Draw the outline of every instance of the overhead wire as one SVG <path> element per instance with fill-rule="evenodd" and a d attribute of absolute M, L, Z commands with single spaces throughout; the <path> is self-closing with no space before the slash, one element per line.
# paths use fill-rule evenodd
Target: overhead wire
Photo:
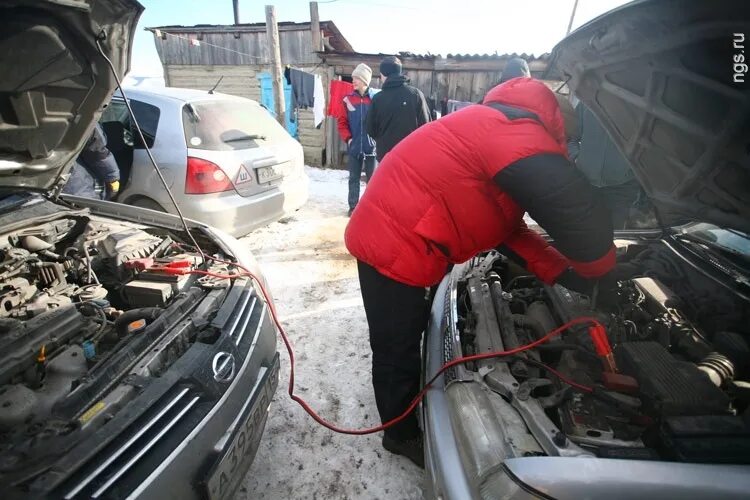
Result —
<path fill-rule="evenodd" d="M 160 34 L 187 41 L 192 44 L 195 40 L 199 43 L 194 46 L 206 46 L 232 53 L 255 60 L 262 61 L 268 60 L 268 57 L 257 56 L 218 45 L 209 43 L 204 40 L 196 39 L 172 33 L 159 29 Z"/>

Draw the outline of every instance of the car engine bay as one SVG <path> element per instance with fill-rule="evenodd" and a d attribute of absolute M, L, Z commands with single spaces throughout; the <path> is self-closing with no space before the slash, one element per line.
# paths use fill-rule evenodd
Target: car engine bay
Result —
<path fill-rule="evenodd" d="M 227 265 L 214 262 L 202 264 L 199 255 L 181 242 L 180 233 L 88 215 L 63 216 L 0 235 L 0 458 L 0 476 L 21 480 L 39 472 L 56 449 L 61 453 L 106 423 L 140 393 L 150 378 L 159 377 L 195 342 L 226 294 L 231 280 L 188 273 L 198 268 L 217 273 L 227 273 Z M 204 242 L 204 250 L 221 258 L 221 253 L 212 243 Z M 172 328 L 179 322 L 183 324 L 190 313 L 196 317 L 181 328 Z"/>
<path fill-rule="evenodd" d="M 520 412 L 528 430 L 542 446 L 516 450 L 514 455 L 592 455 L 603 458 L 662 460 L 680 462 L 750 464 L 750 348 L 747 341 L 750 310 L 744 298 L 705 276 L 675 255 L 666 245 L 632 243 L 618 249 L 619 260 L 638 270 L 632 278 L 617 283 L 613 289 L 593 291 L 590 296 L 542 283 L 496 250 L 474 259 L 456 283 L 457 338 L 445 359 L 517 348 L 537 340 L 574 318 L 592 317 L 604 325 L 612 354 L 608 360 L 599 353 L 588 325 L 571 326 L 561 334 L 532 349 L 510 357 L 470 363 L 453 373 L 453 379 L 469 381 L 480 377 L 488 387 Z M 498 412 L 508 434 L 512 432 L 508 419 Z M 541 407 L 541 416 L 528 409 L 529 402 Z M 576 384 L 591 390 L 578 390 Z"/>

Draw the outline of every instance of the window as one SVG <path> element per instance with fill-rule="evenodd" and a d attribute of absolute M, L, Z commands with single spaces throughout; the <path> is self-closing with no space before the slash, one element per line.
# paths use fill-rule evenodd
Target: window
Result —
<path fill-rule="evenodd" d="M 158 107 L 139 101 L 131 99 L 130 103 L 134 113 L 143 133 L 146 143 L 149 148 L 153 146 L 159 122 L 160 115 L 160 111 Z M 119 121 L 124 125 L 128 135 L 132 135 L 132 142 L 135 149 L 143 149 L 143 146 L 138 139 L 138 134 L 131 128 L 131 122 L 127 108 L 123 100 L 113 99 L 108 106 L 103 112 L 100 121 L 103 123 L 115 121 Z"/>
<path fill-rule="evenodd" d="M 187 144 L 189 148 L 212 150 L 256 149 L 261 143 L 276 143 L 290 139 L 290 135 L 286 131 L 271 115 L 266 109 L 249 100 L 214 100 L 202 101 L 186 104 L 183 108 L 183 125 Z"/>

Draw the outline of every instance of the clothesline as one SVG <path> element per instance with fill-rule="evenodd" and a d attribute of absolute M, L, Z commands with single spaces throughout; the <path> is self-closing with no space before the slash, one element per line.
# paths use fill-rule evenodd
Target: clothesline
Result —
<path fill-rule="evenodd" d="M 197 44 L 192 46 L 199 46 L 204 45 L 222 50 L 233 53 L 256 60 L 266 60 L 266 58 L 253 55 L 238 51 L 225 47 L 209 43 L 204 41 L 191 38 L 163 31 L 157 29 L 153 32 L 158 36 L 162 34 L 187 41 L 192 44 L 197 41 Z"/>

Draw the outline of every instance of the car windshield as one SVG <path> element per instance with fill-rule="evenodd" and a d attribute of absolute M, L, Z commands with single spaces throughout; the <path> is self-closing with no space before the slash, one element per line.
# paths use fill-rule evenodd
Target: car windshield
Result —
<path fill-rule="evenodd" d="M 273 143 L 289 139 L 289 135 L 285 130 L 270 114 L 267 110 L 253 102 L 233 99 L 224 101 L 218 100 L 202 101 L 190 103 L 183 107 L 183 123 L 186 141 L 189 148 L 211 150 L 248 149 L 258 147 L 260 142 Z"/>
<path fill-rule="evenodd" d="M 701 242 L 709 246 L 727 251 L 744 257 L 750 259 L 750 236 L 742 232 L 730 229 L 725 229 L 706 223 L 689 224 L 678 229 L 677 236 L 682 236 L 692 240 Z"/>

